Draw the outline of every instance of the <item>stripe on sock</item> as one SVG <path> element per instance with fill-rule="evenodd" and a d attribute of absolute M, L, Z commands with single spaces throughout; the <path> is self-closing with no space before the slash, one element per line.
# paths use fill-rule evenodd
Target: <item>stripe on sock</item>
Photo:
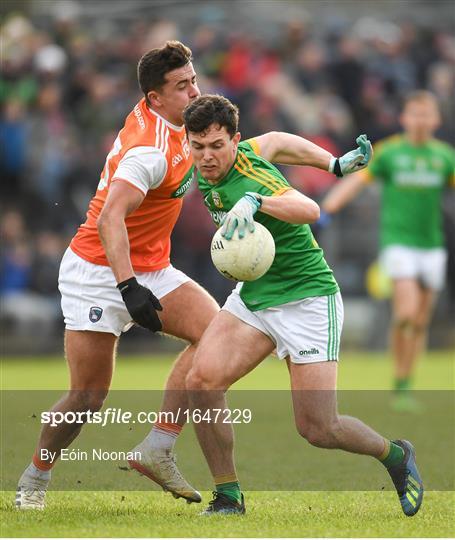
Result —
<path fill-rule="evenodd" d="M 54 465 L 55 461 L 55 459 L 52 463 L 48 461 L 44 461 L 40 459 L 38 455 L 38 451 L 35 451 L 35 452 L 32 458 L 32 462 L 35 466 L 38 469 L 42 471 L 47 471 L 51 470 Z"/>
<path fill-rule="evenodd" d="M 182 430 L 182 426 L 178 424 L 174 423 L 160 422 L 158 422 L 154 424 L 154 428 L 158 430 L 166 433 L 173 434 L 176 436 L 179 435 Z"/>
<path fill-rule="evenodd" d="M 380 461 L 384 461 L 389 454 L 390 452 L 390 441 L 386 439 L 384 439 L 384 449 L 382 453 L 378 458 Z"/>
<path fill-rule="evenodd" d="M 217 485 L 234 482 L 239 482 L 235 473 L 231 473 L 225 475 L 217 476 L 213 477 L 215 485 Z"/>

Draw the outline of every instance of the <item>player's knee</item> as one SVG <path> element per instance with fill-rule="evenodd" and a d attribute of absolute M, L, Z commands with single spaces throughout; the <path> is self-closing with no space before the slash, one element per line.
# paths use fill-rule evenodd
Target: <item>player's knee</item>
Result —
<path fill-rule="evenodd" d="M 189 372 L 186 378 L 186 386 L 187 390 L 191 391 L 204 390 L 217 390 L 224 389 L 224 381 L 218 377 L 212 374 L 207 372 L 207 370 L 201 369 L 197 366 L 193 366 L 193 367 Z"/>
<path fill-rule="evenodd" d="M 402 332 L 412 332 L 414 328 L 414 318 L 413 316 L 409 314 L 410 315 L 403 315 L 399 316 L 394 319 L 394 325 L 396 329 Z"/>
<path fill-rule="evenodd" d="M 310 419 L 303 423 L 297 424 L 297 429 L 300 435 L 308 441 L 313 446 L 321 448 L 336 448 L 337 434 L 340 428 L 339 424 L 335 419 L 331 421 L 314 420 Z"/>
<path fill-rule="evenodd" d="M 428 328 L 428 323 L 424 321 L 416 320 L 416 318 L 411 316 L 396 319 L 394 323 L 396 328 L 400 331 L 408 335 L 418 336 L 423 334 L 427 332 Z"/>
<path fill-rule="evenodd" d="M 187 375 L 186 380 L 186 386 L 187 390 L 202 390 L 209 389 L 210 385 L 210 381 L 207 378 L 203 371 L 196 367 L 192 367 Z"/>

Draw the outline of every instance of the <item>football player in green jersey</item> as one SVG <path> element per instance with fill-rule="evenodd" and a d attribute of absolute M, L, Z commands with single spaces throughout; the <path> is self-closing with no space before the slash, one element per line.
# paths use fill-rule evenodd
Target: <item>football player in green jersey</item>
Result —
<path fill-rule="evenodd" d="M 413 515 L 419 510 L 423 495 L 423 486 L 416 466 L 413 446 L 407 441 L 389 441 L 356 418 L 338 415 L 336 403 L 337 364 L 343 319 L 343 304 L 336 280 L 312 234 L 308 224 L 319 219 L 319 208 L 315 202 L 293 189 L 269 160 L 280 161 L 271 139 L 261 136 L 241 143 L 238 128 L 238 109 L 228 100 L 220 96 L 209 95 L 198 98 L 184 110 L 184 120 L 198 178 L 198 184 L 213 220 L 222 226 L 222 234 L 227 240 L 238 232 L 240 236 L 254 227 L 254 218 L 271 232 L 275 241 L 276 255 L 271 267 L 265 275 L 253 282 L 239 283 L 204 334 L 196 352 L 187 380 L 187 387 L 191 406 L 203 414 L 226 409 L 225 391 L 236 381 L 252 370 L 275 349 L 280 359 L 286 360 L 290 375 L 295 419 L 298 432 L 312 444 L 324 448 L 335 448 L 379 458 L 387 468 L 398 492 L 405 515 Z M 195 424 L 196 433 L 214 479 L 216 491 L 205 513 L 244 514 L 245 507 L 233 459 L 233 427 L 219 419 Z M 366 165 L 371 154 L 370 143 L 364 138 L 360 142 L 363 158 L 361 164 Z"/>
<path fill-rule="evenodd" d="M 378 179 L 382 185 L 382 197 L 380 227 L 380 263 L 393 282 L 391 337 L 395 368 L 395 395 L 392 406 L 401 410 L 417 411 L 421 408 L 408 391 L 418 355 L 425 347 L 427 332 L 437 292 L 444 284 L 446 260 L 443 235 L 441 200 L 445 187 L 454 180 L 455 155 L 452 147 L 432 137 L 441 122 L 436 98 L 428 91 L 416 91 L 406 98 L 400 120 L 405 133 L 390 137 L 377 144 L 374 158 L 368 168 L 346 178 L 331 190 L 322 203 L 322 209 L 330 215 L 345 206 L 372 179 Z"/>

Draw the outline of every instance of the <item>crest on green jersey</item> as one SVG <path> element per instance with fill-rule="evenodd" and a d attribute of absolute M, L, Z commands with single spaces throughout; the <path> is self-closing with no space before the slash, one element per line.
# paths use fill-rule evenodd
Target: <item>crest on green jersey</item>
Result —
<path fill-rule="evenodd" d="M 192 166 L 186 174 L 182 180 L 178 188 L 171 194 L 171 198 L 179 198 L 183 197 L 190 187 L 193 181 L 194 177 L 194 167 Z"/>
<path fill-rule="evenodd" d="M 218 208 L 223 208 L 223 204 L 219 193 L 215 191 L 212 191 L 212 197 L 214 205 Z"/>

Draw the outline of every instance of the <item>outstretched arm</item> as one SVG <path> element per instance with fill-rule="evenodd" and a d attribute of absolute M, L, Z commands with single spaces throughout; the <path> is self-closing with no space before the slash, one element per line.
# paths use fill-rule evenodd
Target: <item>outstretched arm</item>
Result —
<path fill-rule="evenodd" d="M 287 133 L 281 132 L 271 132 L 266 134 L 259 136 L 254 139 L 258 146 L 257 150 L 262 157 L 271 162 L 289 165 L 302 165 L 313 166 L 317 168 L 331 172 L 340 177 L 354 172 L 367 166 L 372 156 L 372 148 L 370 142 L 365 135 L 359 136 L 356 141 L 359 147 L 349 152 L 339 158 L 335 158 L 331 153 L 315 144 L 301 137 Z"/>
<path fill-rule="evenodd" d="M 313 166 L 327 171 L 332 157 L 331 153 L 308 140 L 292 134 L 273 131 L 254 138 L 258 145 L 258 149 L 261 157 L 271 162 L 289 165 L 304 165 Z"/>
<path fill-rule="evenodd" d="M 328 193 L 323 200 L 321 206 L 322 210 L 328 214 L 332 214 L 337 212 L 350 202 L 367 184 L 364 173 L 356 173 L 347 177 L 335 185 Z"/>

